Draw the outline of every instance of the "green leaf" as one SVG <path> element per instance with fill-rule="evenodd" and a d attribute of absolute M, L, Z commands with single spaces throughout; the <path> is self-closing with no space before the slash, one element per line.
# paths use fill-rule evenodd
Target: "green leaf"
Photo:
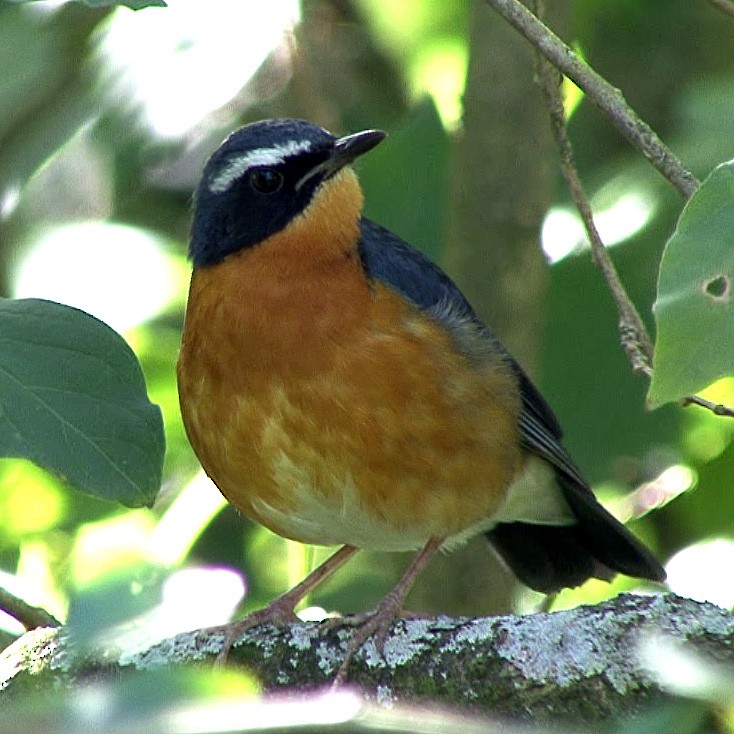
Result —
<path fill-rule="evenodd" d="M 677 226 L 664 251 L 659 275 L 657 299 L 653 307 L 657 328 L 654 373 L 647 399 L 650 406 L 654 408 L 700 390 L 719 378 L 734 374 L 734 306 L 732 302 L 732 279 L 734 275 L 734 161 L 718 166 L 691 198 L 682 213 Z"/>
<path fill-rule="evenodd" d="M 83 0 L 85 4 L 91 7 L 106 7 L 122 5 L 135 10 L 143 9 L 147 7 L 167 7 L 167 3 L 162 0 Z"/>
<path fill-rule="evenodd" d="M 136 357 L 122 338 L 105 324 L 80 310 L 48 301 L 30 299 L 26 300 L 0 300 L 0 456 L 25 458 L 62 477 L 81 491 L 133 507 L 152 504 L 160 486 L 165 445 L 161 411 L 148 400 L 143 375 Z"/>
<path fill-rule="evenodd" d="M 94 8 L 105 7 L 109 7 L 123 5 L 135 10 L 141 9 L 154 6 L 159 7 L 167 7 L 167 3 L 163 0 L 83 0 L 84 4 Z M 8 0 L 17 4 L 25 4 L 39 0 Z"/>

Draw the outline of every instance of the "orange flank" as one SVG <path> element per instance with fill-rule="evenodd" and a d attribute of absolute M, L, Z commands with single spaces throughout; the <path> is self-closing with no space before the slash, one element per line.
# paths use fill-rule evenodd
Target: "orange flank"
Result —
<path fill-rule="evenodd" d="M 506 493 L 524 465 L 518 426 L 520 401 L 514 372 L 499 358 L 478 366 L 458 350 L 446 328 L 386 286 L 368 281 L 357 250 L 361 192 L 353 172 L 348 167 L 324 183 L 320 195 L 285 228 L 259 244 L 236 252 L 214 266 L 194 269 L 179 364 L 180 403 L 189 438 L 203 466 L 228 500 L 248 516 L 283 536 L 313 544 L 343 544 L 385 550 L 410 550 L 423 547 L 429 539 L 459 536 L 490 527 Z"/>

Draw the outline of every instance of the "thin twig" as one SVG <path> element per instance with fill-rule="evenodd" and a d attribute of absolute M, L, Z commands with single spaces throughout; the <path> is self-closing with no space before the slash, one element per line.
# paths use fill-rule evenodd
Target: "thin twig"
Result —
<path fill-rule="evenodd" d="M 734 4 L 729 0 L 708 0 L 713 6 L 720 10 L 734 19 Z"/>
<path fill-rule="evenodd" d="M 696 395 L 691 395 L 684 397 L 681 401 L 681 405 L 685 407 L 689 405 L 696 405 L 708 409 L 716 415 L 734 418 L 734 408 L 732 408 L 722 404 L 718 404 Z"/>
<path fill-rule="evenodd" d="M 592 210 L 575 165 L 572 147 L 566 131 L 563 102 L 560 90 L 561 76 L 551 63 L 536 50 L 536 71 L 544 94 L 551 119 L 553 133 L 560 153 L 562 172 L 574 202 L 580 214 L 588 236 L 594 261 L 607 283 L 617 307 L 621 342 L 635 373 L 650 376 L 653 353 L 653 345 L 644 323 L 628 295 L 595 225 Z M 541 0 L 536 0 L 537 13 L 542 13 Z"/>
<path fill-rule="evenodd" d="M 21 623 L 28 631 L 40 627 L 57 627 L 61 626 L 60 622 L 48 612 L 41 608 L 32 606 L 12 594 L 0 586 L 0 609 Z"/>
<path fill-rule="evenodd" d="M 591 100 L 605 112 L 614 126 L 664 177 L 674 185 L 687 200 L 699 186 L 699 182 L 682 164 L 679 160 L 662 142 L 656 134 L 630 107 L 619 90 L 615 88 L 583 61 L 518 0 L 486 0 L 494 9 L 530 41 L 533 46 L 564 74 L 574 81 L 588 96 Z"/>

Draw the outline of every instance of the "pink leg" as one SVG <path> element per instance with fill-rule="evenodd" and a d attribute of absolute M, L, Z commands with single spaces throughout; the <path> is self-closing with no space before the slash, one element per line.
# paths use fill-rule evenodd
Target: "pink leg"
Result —
<path fill-rule="evenodd" d="M 337 551 L 294 587 L 277 598 L 266 607 L 253 612 L 243 619 L 232 622 L 219 628 L 212 628 L 209 632 L 222 629 L 225 633 L 225 638 L 221 649 L 214 664 L 220 666 L 225 664 L 232 646 L 243 632 L 255 626 L 266 623 L 282 626 L 297 619 L 294 611 L 299 602 L 316 586 L 340 567 L 360 549 L 353 546 L 345 545 Z"/>
<path fill-rule="evenodd" d="M 364 615 L 357 615 L 354 619 L 359 626 L 349 641 L 344 659 L 332 684 L 332 689 L 340 686 L 345 681 L 350 663 L 354 655 L 371 636 L 375 634 L 375 644 L 379 653 L 383 654 L 385 641 L 392 625 L 396 618 L 401 612 L 403 602 L 419 574 L 442 544 L 444 539 L 431 539 L 413 559 L 400 580 L 392 590 L 385 595 L 375 611 Z"/>

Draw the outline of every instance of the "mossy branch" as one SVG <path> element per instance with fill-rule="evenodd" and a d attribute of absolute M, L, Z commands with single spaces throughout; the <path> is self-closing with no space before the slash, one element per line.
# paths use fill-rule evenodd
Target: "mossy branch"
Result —
<path fill-rule="evenodd" d="M 667 696 L 647 667 L 641 654 L 641 643 L 663 638 L 683 643 L 706 657 L 728 665 L 734 664 L 734 616 L 717 607 L 668 594 L 649 596 L 622 595 L 604 603 L 560 612 L 486 618 L 439 618 L 398 620 L 386 643 L 384 660 L 369 641 L 355 658 L 349 683 L 362 689 L 370 699 L 389 704 L 429 699 L 440 704 L 463 705 L 511 719 L 537 722 L 566 720 L 577 724 L 627 716 Z M 211 665 L 222 644 L 222 632 L 202 630 L 179 635 L 141 651 L 103 651 L 96 660 L 70 654 L 71 643 L 62 629 L 32 631 L 0 656 L 0 670 L 7 671 L 0 683 L 8 692 L 82 686 L 92 671 L 96 679 L 118 680 L 121 670 L 152 670 L 164 666 Z M 316 623 L 298 623 L 279 629 L 267 625 L 246 632 L 230 653 L 230 663 L 244 665 L 258 676 L 269 693 L 328 687 L 343 657 L 352 627 L 323 628 Z"/>

